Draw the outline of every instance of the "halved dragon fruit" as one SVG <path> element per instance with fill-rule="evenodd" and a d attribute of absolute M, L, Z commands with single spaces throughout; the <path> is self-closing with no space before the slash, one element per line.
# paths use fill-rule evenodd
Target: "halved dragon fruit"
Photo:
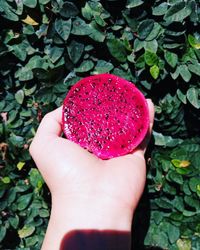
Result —
<path fill-rule="evenodd" d="M 97 156 L 102 159 L 108 159 L 124 155 L 133 151 L 143 140 L 147 132 L 149 125 L 149 114 L 147 102 L 142 93 L 136 88 L 134 84 L 124 79 L 114 75 L 108 74 L 98 74 L 100 75 L 89 76 L 77 82 L 69 91 L 64 101 L 63 110 L 63 130 L 66 137 Z"/>

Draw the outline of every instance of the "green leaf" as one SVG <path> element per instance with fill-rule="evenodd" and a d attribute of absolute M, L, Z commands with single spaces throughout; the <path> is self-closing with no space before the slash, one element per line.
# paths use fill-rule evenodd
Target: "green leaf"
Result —
<path fill-rule="evenodd" d="M 174 53 L 169 51 L 165 51 L 164 58 L 165 56 L 165 59 L 169 65 L 173 68 L 177 65 L 178 60 L 178 56 Z"/>
<path fill-rule="evenodd" d="M 79 11 L 75 4 L 71 2 L 67 2 L 69 1 L 65 2 L 64 2 L 60 11 L 61 12 L 59 12 L 62 17 L 69 18 L 74 17 L 78 15 Z"/>
<path fill-rule="evenodd" d="M 49 55 L 49 57 L 52 63 L 54 63 L 60 59 L 64 51 L 64 48 L 61 48 L 56 46 L 50 47 L 51 46 L 47 47 L 45 52 L 46 52 L 47 55 Z"/>
<path fill-rule="evenodd" d="M 95 21 L 92 21 L 89 25 L 89 26 L 91 29 L 91 34 L 90 32 L 89 37 L 98 42 L 102 42 L 104 41 L 106 36 L 104 32 L 101 31 Z"/>
<path fill-rule="evenodd" d="M 78 62 L 82 55 L 84 50 L 84 44 L 82 43 L 80 43 L 74 40 L 73 39 L 69 45 L 68 44 L 67 50 L 70 58 L 75 65 Z"/>
<path fill-rule="evenodd" d="M 189 82 L 192 76 L 192 75 L 188 69 L 189 68 L 185 65 L 180 65 L 179 68 L 179 72 L 181 76 L 185 82 Z"/>
<path fill-rule="evenodd" d="M 158 62 L 158 56 L 154 53 L 149 51 L 145 51 L 144 58 L 147 65 L 152 66 L 157 64 Z"/>
<path fill-rule="evenodd" d="M 17 21 L 19 20 L 16 9 L 12 8 L 7 2 L 8 1 L 1 1 L 0 10 L 0 12 L 3 17 L 12 21 Z"/>
<path fill-rule="evenodd" d="M 200 49 L 200 41 L 193 36 L 189 34 L 188 37 L 189 44 L 194 48 L 196 49 Z"/>
<path fill-rule="evenodd" d="M 25 209 L 29 204 L 32 198 L 32 193 L 28 194 L 27 194 L 20 196 L 17 200 L 17 207 L 19 211 L 21 211 Z"/>
<path fill-rule="evenodd" d="M 67 20 L 67 21 L 60 19 L 56 19 L 55 24 L 55 29 L 60 36 L 64 41 L 68 41 L 67 40 L 69 37 L 71 29 L 71 19 Z"/>
<path fill-rule="evenodd" d="M 170 136 L 165 136 L 160 133 L 155 132 L 154 130 L 153 133 L 154 138 L 155 142 L 155 145 L 160 146 L 162 146 L 167 147 L 165 146 L 172 147 L 177 146 L 179 144 L 184 140 L 180 139 L 174 139 Z"/>
<path fill-rule="evenodd" d="M 169 224 L 168 227 L 167 232 L 169 239 L 170 243 L 172 243 L 172 244 L 176 242 L 179 238 L 180 236 L 180 232 L 179 228 L 171 224 Z"/>
<path fill-rule="evenodd" d="M 35 8 L 37 4 L 37 0 L 23 0 L 23 4 L 28 7 L 33 8 Z"/>
<path fill-rule="evenodd" d="M 94 67 L 94 63 L 90 60 L 86 60 L 85 62 L 84 60 L 78 68 L 75 68 L 75 71 L 80 73 L 84 72 L 88 72 L 89 71 Z"/>
<path fill-rule="evenodd" d="M 145 40 L 145 39 L 150 33 L 153 29 L 154 25 L 154 20 L 150 19 L 148 19 L 143 21 L 139 24 L 138 29 L 138 35 L 141 40 Z"/>
<path fill-rule="evenodd" d="M 139 6 L 143 4 L 145 2 L 141 0 L 128 0 L 127 3 L 126 7 L 129 9 L 130 8 L 134 8 Z"/>
<path fill-rule="evenodd" d="M 158 38 L 158 36 L 164 32 L 162 31 L 164 31 L 162 27 L 159 23 L 155 22 L 154 21 L 154 25 L 153 28 L 149 34 L 146 38 L 145 40 L 147 41 L 151 41 L 155 39 L 159 39 Z M 158 42 L 156 40 L 154 41 Z"/>
<path fill-rule="evenodd" d="M 7 231 L 5 226 L 0 225 L 0 242 L 3 240 L 6 235 L 6 231 Z"/>
<path fill-rule="evenodd" d="M 80 36 L 84 35 L 88 35 L 92 33 L 91 27 L 82 20 L 81 18 L 77 17 L 73 22 L 71 33 L 75 35 L 80 35 Z"/>
<path fill-rule="evenodd" d="M 23 103 L 24 99 L 24 91 L 22 90 L 18 90 L 15 94 L 15 98 L 18 103 L 21 104 Z"/>
<path fill-rule="evenodd" d="M 49 217 L 49 211 L 46 209 L 40 209 L 39 212 L 39 216 L 43 218 Z"/>
<path fill-rule="evenodd" d="M 165 20 L 169 22 L 181 22 L 187 17 L 191 14 L 191 9 L 188 5 L 187 6 L 185 2 L 179 2 L 177 3 L 176 3 L 169 8 L 164 17 Z"/>
<path fill-rule="evenodd" d="M 181 185 L 183 184 L 183 177 L 181 175 L 174 171 L 171 171 L 171 173 L 170 171 L 168 175 L 171 181 Z"/>
<path fill-rule="evenodd" d="M 150 67 L 150 73 L 153 78 L 156 79 L 158 78 L 160 71 L 158 66 L 156 65 L 152 65 L 154 66 Z"/>
<path fill-rule="evenodd" d="M 29 173 L 29 176 L 31 177 L 29 177 L 31 185 L 35 188 L 41 188 L 41 187 L 44 183 L 44 181 L 41 175 L 37 169 L 33 168 L 32 168 Z"/>
<path fill-rule="evenodd" d="M 180 101 L 181 100 L 185 105 L 187 103 L 187 99 L 186 94 L 183 94 L 180 89 L 177 89 L 177 95 Z"/>
<path fill-rule="evenodd" d="M 200 76 L 200 63 L 195 63 L 197 64 L 190 64 L 188 65 L 188 69 L 193 73 L 199 76 Z"/>
<path fill-rule="evenodd" d="M 25 238 L 33 234 L 35 230 L 35 227 L 30 225 L 25 225 L 22 229 L 18 230 L 18 234 L 20 238 Z"/>
<path fill-rule="evenodd" d="M 92 20 L 93 16 L 93 12 L 89 4 L 88 3 L 87 1 L 85 4 L 85 5 L 81 10 L 83 17 L 88 20 Z"/>
<path fill-rule="evenodd" d="M 156 41 L 155 39 L 151 41 L 144 41 L 144 46 L 141 47 L 144 47 L 145 51 L 149 51 L 156 54 L 158 47 L 157 39 Z"/>
<path fill-rule="evenodd" d="M 122 41 L 121 41 L 117 39 L 108 39 L 107 43 L 108 49 L 112 56 L 120 62 L 125 62 L 127 58 L 126 48 L 125 47 Z"/>
<path fill-rule="evenodd" d="M 16 214 L 15 217 L 9 217 L 9 221 L 11 225 L 14 229 L 17 229 L 19 224 L 19 218 Z"/>
<path fill-rule="evenodd" d="M 178 249 L 179 250 L 191 250 L 192 249 L 191 246 L 191 241 L 188 239 L 178 239 L 177 243 Z"/>
<path fill-rule="evenodd" d="M 190 103 L 196 108 L 198 109 L 200 108 L 199 93 L 199 89 L 198 89 L 194 87 L 190 88 L 189 88 L 186 95 L 187 95 L 187 98 Z"/>
<path fill-rule="evenodd" d="M 114 68 L 113 64 L 110 63 L 103 60 L 98 60 L 98 61 L 94 69 L 93 73 L 96 74 L 106 73 L 110 71 Z"/>
<path fill-rule="evenodd" d="M 11 181 L 9 177 L 7 175 L 6 177 L 4 177 L 0 180 L 5 184 L 9 184 Z"/>
<path fill-rule="evenodd" d="M 200 181 L 199 177 L 192 177 L 189 181 L 189 186 L 192 192 L 197 192 L 198 186 L 200 185 Z"/>
<path fill-rule="evenodd" d="M 21 161 L 17 163 L 17 166 L 18 170 L 22 170 L 22 169 L 26 163 Z"/>
<path fill-rule="evenodd" d="M 168 3 L 166 2 L 164 2 L 159 5 L 155 7 L 153 7 L 153 13 L 152 11 L 153 15 L 157 16 L 161 16 L 165 14 L 167 12 L 168 8 Z"/>

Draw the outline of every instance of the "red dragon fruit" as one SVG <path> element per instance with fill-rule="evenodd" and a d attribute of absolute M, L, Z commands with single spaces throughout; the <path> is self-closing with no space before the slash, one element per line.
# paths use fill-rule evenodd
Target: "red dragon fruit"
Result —
<path fill-rule="evenodd" d="M 101 74 L 87 77 L 77 82 L 69 91 L 64 101 L 63 110 L 63 130 L 66 137 L 97 156 L 102 159 L 108 159 L 124 155 L 133 151 L 143 140 L 147 132 L 149 125 L 149 113 L 147 103 L 142 93 L 136 88 L 134 84 L 124 79 L 114 75 L 108 74 Z"/>

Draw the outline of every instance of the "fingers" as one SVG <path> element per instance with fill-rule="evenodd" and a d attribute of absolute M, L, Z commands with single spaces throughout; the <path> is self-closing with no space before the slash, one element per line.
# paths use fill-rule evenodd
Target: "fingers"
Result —
<path fill-rule="evenodd" d="M 152 131 L 154 120 L 154 113 L 155 115 L 154 105 L 152 101 L 150 100 L 152 99 L 147 99 L 148 106 L 149 110 L 149 114 L 150 120 L 149 129 L 146 135 L 146 136 L 143 141 L 139 146 L 133 153 L 134 155 L 138 155 L 139 157 L 143 158 L 147 148 L 149 142 L 151 137 Z"/>
<path fill-rule="evenodd" d="M 155 113 L 153 101 L 152 103 L 151 99 L 147 99 L 148 106 L 149 110 L 150 122 L 149 132 L 151 136 L 154 121 L 154 117 Z"/>
<path fill-rule="evenodd" d="M 61 123 L 62 119 L 62 105 L 61 107 L 45 115 L 40 124 L 38 128 L 35 136 L 29 148 L 30 154 L 33 156 L 38 154 L 38 152 L 45 151 L 45 147 L 46 149 L 51 141 L 52 137 L 59 137 L 62 131 Z"/>
<path fill-rule="evenodd" d="M 62 106 L 55 110 L 45 115 L 40 124 L 37 131 L 36 136 L 47 136 L 45 135 L 52 136 L 60 136 L 60 135 L 62 131 Z"/>

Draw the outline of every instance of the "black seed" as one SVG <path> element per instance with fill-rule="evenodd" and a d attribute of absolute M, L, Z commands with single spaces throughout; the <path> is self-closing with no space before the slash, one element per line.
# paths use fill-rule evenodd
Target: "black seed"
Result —
<path fill-rule="evenodd" d="M 109 114 L 106 114 L 105 117 L 106 120 L 108 120 L 109 116 Z"/>

